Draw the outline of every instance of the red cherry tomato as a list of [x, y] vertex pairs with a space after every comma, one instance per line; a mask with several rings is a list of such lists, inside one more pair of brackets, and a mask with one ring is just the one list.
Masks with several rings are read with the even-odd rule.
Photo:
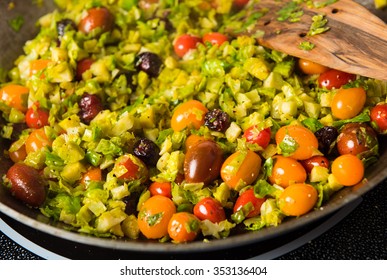
[[329, 161], [326, 157], [322, 156], [314, 156], [310, 158], [305, 160], [302, 160], [301, 163], [307, 173], [311, 173], [313, 167], [318, 166], [322, 167], [329, 168]]
[[212, 45], [216, 45], [220, 46], [221, 45], [225, 42], [228, 41], [228, 37], [225, 35], [221, 33], [215, 32], [211, 32], [213, 33], [208, 33], [203, 36], [203, 42], [206, 43], [208, 42], [212, 44]]
[[49, 113], [46, 109], [40, 108], [38, 103], [36, 103], [27, 110], [26, 115], [26, 120], [25, 118], [26, 123], [29, 128], [36, 128], [34, 129], [40, 128], [49, 124]]
[[387, 104], [379, 104], [371, 108], [370, 114], [371, 120], [376, 126], [376, 130], [381, 133], [387, 131]]
[[75, 77], [77, 81], [81, 81], [82, 79], [82, 75], [85, 71], [89, 70], [91, 66], [95, 61], [94, 59], [90, 58], [86, 58], [81, 60], [77, 63], [77, 67], [76, 70]]
[[256, 216], [260, 214], [260, 209], [262, 205], [266, 200], [265, 198], [259, 198], [255, 196], [254, 191], [253, 189], [249, 189], [240, 194], [240, 195], [237, 199], [234, 206], [233, 211], [235, 213], [248, 203], [251, 202], [254, 208], [245, 216], [248, 218]]
[[251, 126], [251, 127], [247, 129], [244, 133], [243, 137], [245, 137], [247, 142], [254, 144], [258, 144], [261, 147], [265, 149], [268, 145], [270, 143], [271, 133], [271, 132], [270, 128], [266, 128], [262, 130], [259, 130], [257, 126]]
[[86, 186], [89, 182], [93, 181], [97, 182], [102, 180], [102, 172], [100, 168], [98, 167], [92, 167], [92, 168], [85, 172], [83, 175], [81, 179], [81, 183]]
[[248, 4], [249, 0], [233, 0], [233, 6], [238, 9], [240, 9], [244, 7], [244, 6]]
[[356, 75], [348, 73], [333, 69], [331, 69], [319, 75], [318, 82], [320, 86], [320, 87], [324, 87], [328, 89], [336, 88], [337, 89], [348, 83], [348, 82], [353, 81], [356, 79]]
[[160, 195], [170, 198], [172, 197], [171, 192], [171, 183], [169, 182], [154, 182], [149, 186], [149, 190], [151, 194], [151, 196]]
[[174, 50], [176, 54], [180, 57], [183, 57], [189, 50], [194, 49], [198, 46], [196, 45], [201, 42], [201, 39], [198, 37], [187, 34], [184, 34], [177, 38], [175, 42], [174, 43]]
[[226, 219], [226, 217], [224, 209], [220, 203], [216, 200], [215, 199], [210, 197], [206, 197], [199, 201], [194, 207], [193, 211], [195, 216], [199, 218], [201, 220], [206, 220], [206, 219], [214, 223], [218, 223]]
[[113, 16], [107, 8], [103, 7], [95, 7], [97, 8], [92, 8], [87, 11], [87, 15], [83, 18], [81, 20], [78, 25], [78, 30], [79, 30], [84, 33], [89, 33], [95, 29], [97, 28], [101, 28], [101, 31], [104, 32], [110, 31], [113, 27], [114, 23], [114, 18]]
[[135, 156], [131, 154], [126, 154], [117, 159], [115, 166], [119, 171], [123, 166], [126, 172], [120, 175], [118, 178], [122, 179], [131, 180], [141, 179], [144, 183], [148, 178], [148, 170], [144, 163], [138, 158]]

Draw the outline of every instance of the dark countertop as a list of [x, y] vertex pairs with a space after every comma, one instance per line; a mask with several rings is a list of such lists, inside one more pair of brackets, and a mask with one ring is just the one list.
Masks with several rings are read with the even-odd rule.
[[[284, 250], [277, 252], [275, 243], [271, 248], [270, 252], [256, 258], [274, 258], [280, 260], [314, 260], [318, 259], [365, 260], [379, 260], [387, 258], [387, 180], [363, 196], [363, 200], [347, 215], [338, 223], [321, 234], [317, 232], [317, 237], [310, 240], [304, 240], [301, 246], [295, 245], [293, 239], [288, 242], [294, 248], [290, 251]], [[84, 259], [108, 259], [112, 258], [125, 259], [145, 259], [154, 257], [156, 259], [163, 258], [168, 259], [181, 258], [200, 259], [201, 255], [178, 255], [180, 256], [134, 254], [119, 252], [107, 252], [97, 248], [92, 248], [67, 242], [65, 246], [61, 246], [56, 253], [67, 258]], [[30, 260], [43, 259], [19, 245], [3, 233], [5, 229], [0, 227], [0, 259], [17, 259]], [[249, 259], [261, 254], [260, 249], [253, 245], [243, 248], [237, 248], [224, 252], [206, 253], [206, 259]], [[27, 228], [28, 236], [24, 234], [27, 238], [34, 240], [43, 240], [41, 246], [54, 243], [53, 237], [43, 235], [37, 231], [32, 231]], [[1, 214], [0, 217], [9, 224], [12, 224], [12, 228], [23, 235], [27, 229], [22, 225]], [[318, 230], [320, 225], [312, 225]], [[284, 248], [283, 243], [277, 246]], [[67, 251], [62, 247], [69, 247]], [[310, 229], [305, 232], [308, 234]], [[72, 255], [76, 251], [76, 255]]]

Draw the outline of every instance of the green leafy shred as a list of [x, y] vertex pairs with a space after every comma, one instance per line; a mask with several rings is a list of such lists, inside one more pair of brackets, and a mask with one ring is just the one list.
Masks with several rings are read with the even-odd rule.
[[11, 28], [16, 32], [20, 31], [20, 30], [24, 24], [25, 20], [23, 16], [19, 15], [14, 18], [9, 20], [8, 23]]
[[329, 20], [325, 18], [325, 15], [320, 14], [312, 17], [312, 21], [313, 21], [307, 34], [309, 36], [314, 36], [325, 32], [329, 30], [331, 28], [327, 26], [328, 21]]
[[307, 41], [304, 41], [299, 44], [299, 49], [307, 51], [309, 51], [315, 48], [315, 44], [312, 43]]
[[281, 22], [286, 21], [292, 22], [296, 22], [300, 21], [301, 18], [304, 13], [304, 12], [300, 4], [294, 1], [287, 3], [284, 7], [277, 12], [278, 15], [277, 20]]

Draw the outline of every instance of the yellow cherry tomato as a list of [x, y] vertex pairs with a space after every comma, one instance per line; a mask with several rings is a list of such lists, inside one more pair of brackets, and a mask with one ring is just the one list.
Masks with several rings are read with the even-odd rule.
[[173, 214], [170, 220], [168, 226], [168, 233], [172, 240], [176, 242], [184, 242], [193, 241], [196, 237], [200, 229], [200, 220], [194, 215], [190, 213], [186, 212], [181, 212]]
[[329, 68], [320, 64], [304, 59], [300, 58], [298, 62], [298, 65], [302, 72], [309, 75], [318, 74], [320, 74], [325, 72], [330, 69]]
[[29, 89], [26, 87], [19, 85], [13, 84], [9, 84], [0, 89], [0, 101], [4, 102], [7, 105], [20, 111], [24, 113], [27, 111], [28, 107], [28, 99]]
[[[35, 60], [32, 60], [30, 63], [30, 69], [29, 76], [32, 76], [37, 74], [43, 71], [48, 65], [51, 61], [52, 60], [44, 59], [39, 59]], [[46, 76], [42, 73], [40, 76], [41, 79], [44, 79], [45, 77]]]
[[346, 154], [338, 157], [332, 162], [332, 173], [335, 177], [339, 183], [345, 186], [352, 186], [358, 184], [363, 179], [364, 175], [364, 166], [361, 160], [357, 156], [350, 154]]
[[300, 125], [288, 125], [280, 128], [277, 132], [275, 136], [276, 144], [281, 148], [282, 154], [298, 160], [305, 160], [317, 154], [318, 148], [318, 140], [312, 131]]
[[287, 216], [299, 216], [307, 213], [313, 208], [317, 201], [318, 197], [318, 193], [316, 189], [311, 185], [303, 183], [299, 183], [297, 184], [293, 184], [286, 188], [281, 194], [278, 201], [280, 210]]
[[26, 150], [27, 154], [40, 150], [44, 147], [47, 146], [51, 146], [53, 142], [49, 139], [45, 133], [44, 128], [39, 128], [41, 129], [36, 129], [32, 131], [26, 140], [25, 143]]
[[238, 190], [243, 187], [252, 183], [255, 181], [259, 173], [261, 166], [261, 159], [259, 155], [252, 151], [248, 150], [245, 152], [238, 151], [229, 156], [224, 162], [221, 168], [221, 177], [223, 180], [230, 188]]
[[291, 158], [278, 155], [273, 157], [274, 163], [271, 174], [268, 179], [271, 184], [276, 184], [284, 188], [285, 188], [292, 184], [297, 183], [304, 183], [307, 178], [307, 174], [304, 168], [301, 163], [296, 160]]
[[352, 118], [359, 114], [363, 110], [366, 100], [366, 91], [362, 88], [350, 88], [346, 89], [342, 88], [337, 91], [337, 92], [332, 99], [331, 103], [331, 107], [332, 113], [335, 118], [342, 119], [347, 119]]
[[158, 239], [163, 237], [168, 234], [168, 225], [170, 220], [174, 213], [176, 213], [176, 208], [172, 200], [164, 196], [160, 195], [156, 195], [151, 197], [143, 203], [140, 209], [138, 216], [138, 225], [140, 230], [143, 235], [149, 239]]
[[190, 100], [186, 102], [179, 105], [174, 112], [171, 121], [171, 126], [174, 131], [180, 131], [186, 128], [190, 128], [199, 129], [204, 123], [204, 117], [208, 110], [200, 101], [194, 100]]

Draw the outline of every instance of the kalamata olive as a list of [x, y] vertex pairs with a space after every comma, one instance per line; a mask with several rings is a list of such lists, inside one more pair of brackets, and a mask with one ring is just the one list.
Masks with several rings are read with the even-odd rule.
[[136, 66], [139, 71], [143, 71], [152, 77], [157, 77], [159, 74], [163, 63], [161, 59], [157, 54], [150, 52], [142, 52], [144, 53], [140, 53], [137, 57]]
[[302, 162], [301, 163], [307, 173], [311, 173], [313, 167], [318, 166], [322, 167], [329, 168], [330, 164], [328, 159], [324, 156], [317, 155], [305, 160], [300, 161]]
[[82, 75], [85, 71], [89, 70], [91, 66], [95, 61], [94, 59], [90, 58], [85, 58], [77, 62], [77, 66], [75, 76], [76, 81], [81, 81], [82, 79]]
[[78, 29], [82, 32], [87, 34], [96, 29], [96, 28], [100, 28], [102, 33], [103, 32], [111, 31], [114, 25], [114, 18], [110, 11], [107, 8], [103, 7], [95, 7], [97, 8], [92, 8], [87, 11], [87, 15], [81, 19], [81, 20], [78, 25]]
[[204, 184], [208, 184], [219, 177], [221, 168], [223, 161], [223, 153], [220, 147], [214, 142], [209, 140], [205, 140], [200, 142], [189, 149], [186, 154], [184, 162], [184, 166], [185, 180], [190, 183], [194, 183], [203, 182]]
[[133, 153], [143, 161], [146, 165], [151, 166], [155, 166], [160, 157], [159, 152], [160, 154], [160, 149], [154, 142], [149, 139], [145, 138], [141, 139], [135, 143]]
[[70, 19], [66, 19], [68, 18], [61, 20], [58, 22], [57, 23], [57, 29], [58, 37], [60, 38], [64, 36], [66, 30], [76, 30], [77, 28], [75, 22]]
[[44, 202], [46, 197], [46, 193], [44, 181], [38, 171], [35, 169], [22, 163], [16, 163], [7, 171], [6, 178], [10, 181], [11, 185], [11, 193], [18, 199], [33, 207], [37, 207], [41, 206]]
[[98, 95], [85, 93], [83, 95], [78, 103], [80, 110], [79, 115], [81, 119], [84, 123], [89, 124], [92, 119], [101, 111], [103, 110], [103, 105], [101, 99], [97, 96]]
[[225, 112], [219, 109], [214, 109], [212, 110], [207, 112], [205, 116], [205, 124], [209, 129], [220, 132], [224, 132], [227, 130], [231, 123], [229, 115]]
[[337, 139], [337, 149], [340, 155], [349, 154], [358, 155], [364, 153], [370, 155], [369, 152], [373, 155], [377, 154], [378, 144], [377, 135], [375, 131], [368, 125], [363, 123], [349, 123], [344, 126], [341, 130], [339, 135]]
[[318, 149], [326, 155], [330, 153], [336, 140], [338, 135], [338, 131], [335, 127], [329, 126], [325, 126], [315, 132], [315, 135], [318, 140]]

